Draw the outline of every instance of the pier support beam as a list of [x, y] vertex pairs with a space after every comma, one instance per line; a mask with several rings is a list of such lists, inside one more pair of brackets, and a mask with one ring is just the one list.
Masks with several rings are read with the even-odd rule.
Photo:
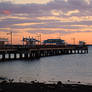
[[3, 62], [5, 59], [5, 54], [3, 52], [2, 57]]
[[27, 59], [28, 59], [28, 53], [24, 53], [24, 58]]
[[23, 59], [22, 53], [18, 53], [20, 54], [20, 59]]
[[14, 59], [16, 59], [16, 53], [14, 53]]

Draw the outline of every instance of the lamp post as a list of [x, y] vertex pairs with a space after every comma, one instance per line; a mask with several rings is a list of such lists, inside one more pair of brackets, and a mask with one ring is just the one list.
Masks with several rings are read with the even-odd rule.
[[40, 38], [40, 46], [41, 44], [41, 34], [39, 34]]
[[75, 38], [71, 38], [73, 39], [73, 43], [75, 46]]
[[10, 35], [11, 43], [12, 46], [12, 36], [13, 32], [9, 32], [11, 33], [7, 33], [7, 35]]
[[11, 36], [11, 46], [12, 44], [12, 32], [10, 32]]
[[39, 41], [40, 41], [39, 45], [40, 44], [41, 45], [41, 34], [36, 34], [39, 36], [37, 36]]

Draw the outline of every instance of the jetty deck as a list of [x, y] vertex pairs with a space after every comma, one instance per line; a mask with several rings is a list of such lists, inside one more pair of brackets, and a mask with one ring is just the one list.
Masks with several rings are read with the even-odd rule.
[[82, 46], [78, 45], [2, 45], [4, 46], [0, 46], [0, 61], [10, 60], [25, 59], [37, 59], [41, 57], [52, 56], [60, 55], [71, 54], [87, 54], [88, 52], [88, 47], [86, 45]]

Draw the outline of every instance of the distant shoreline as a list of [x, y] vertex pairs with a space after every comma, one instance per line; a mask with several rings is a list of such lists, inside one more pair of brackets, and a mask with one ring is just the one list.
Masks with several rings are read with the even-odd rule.
[[92, 46], [92, 45], [85, 45], [88, 46]]

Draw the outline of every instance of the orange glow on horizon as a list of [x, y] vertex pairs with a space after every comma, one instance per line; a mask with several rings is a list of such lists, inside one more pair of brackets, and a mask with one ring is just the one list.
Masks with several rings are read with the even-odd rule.
[[[83, 33], [75, 33], [67, 34], [59, 36], [59, 34], [58, 33], [52, 34], [42, 34], [41, 32], [41, 39], [42, 41], [48, 39], [55, 39], [60, 38], [64, 40], [69, 44], [72, 44], [73, 42], [73, 38], [75, 38], [75, 42], [77, 45], [80, 40], [83, 41], [84, 41], [88, 44], [92, 44], [92, 41], [89, 39], [92, 39], [92, 34], [91, 36], [92, 32], [89, 33], [85, 32]], [[22, 44], [23, 43], [22, 40], [23, 37], [30, 37], [28, 36], [33, 37], [37, 39], [38, 39], [37, 36], [37, 34], [31, 34], [27, 32], [22, 32], [24, 33], [16, 33], [14, 34], [13, 32], [13, 44]], [[4, 32], [0, 32], [1, 33], [0, 37], [4, 38], [8, 38], [10, 43], [10, 35], [5, 34]]]

